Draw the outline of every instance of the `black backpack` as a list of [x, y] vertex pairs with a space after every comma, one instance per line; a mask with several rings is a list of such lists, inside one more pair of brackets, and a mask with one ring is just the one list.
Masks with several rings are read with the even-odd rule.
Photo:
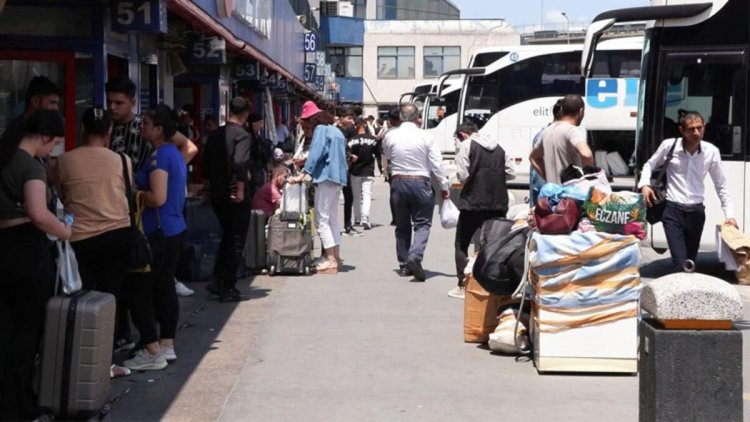
[[517, 289], [523, 276], [525, 260], [525, 245], [532, 228], [526, 227], [512, 231], [513, 221], [501, 218], [494, 218], [483, 223], [480, 230], [479, 253], [473, 267], [473, 276], [482, 287], [491, 294], [500, 295], [510, 295]]

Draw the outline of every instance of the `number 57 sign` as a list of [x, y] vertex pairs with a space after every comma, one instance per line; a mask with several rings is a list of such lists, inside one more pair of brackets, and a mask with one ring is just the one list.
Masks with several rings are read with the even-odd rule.
[[123, 33], [133, 32], [148, 33], [167, 33], [167, 17], [166, 0], [137, 0], [125, 1], [119, 0], [112, 2], [111, 10], [111, 26], [113, 31]]

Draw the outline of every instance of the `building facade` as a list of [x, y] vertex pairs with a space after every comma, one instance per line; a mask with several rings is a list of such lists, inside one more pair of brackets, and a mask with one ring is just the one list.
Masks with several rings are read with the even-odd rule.
[[336, 77], [340, 102], [363, 106], [365, 114], [381, 113], [396, 105], [401, 94], [412, 91], [415, 85], [425, 80], [434, 80], [444, 72], [465, 67], [474, 51], [479, 48], [496, 45], [516, 45], [521, 42], [518, 33], [503, 20], [460, 20], [460, 10], [452, 2], [445, 0], [356, 0], [311, 2], [312, 8], [320, 10], [320, 34], [325, 43], [326, 59]]
[[0, 132], [24, 107], [25, 91], [30, 79], [37, 75], [47, 76], [62, 88], [61, 109], [66, 119], [66, 150], [76, 146], [80, 118], [86, 107], [105, 104], [104, 83], [117, 76], [127, 76], [136, 83], [139, 91], [137, 108], [141, 111], [158, 103], [190, 109], [196, 122], [210, 114], [225, 120], [228, 101], [235, 95], [245, 95], [253, 102], [255, 110], [274, 120], [282, 120], [295, 114], [303, 100], [321, 98], [304, 80], [305, 55], [302, 42], [305, 30], [289, 1], [255, 0], [143, 0], [138, 2], [114, 0], [105, 2], [94, 0], [6, 0], [0, 8]]

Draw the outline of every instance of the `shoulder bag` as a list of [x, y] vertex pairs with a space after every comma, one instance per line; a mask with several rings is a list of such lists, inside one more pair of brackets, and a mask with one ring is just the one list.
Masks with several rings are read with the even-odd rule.
[[655, 198], [652, 202], [652, 206], [647, 208], [646, 213], [646, 219], [648, 223], [653, 224], [660, 222], [666, 205], [667, 187], [667, 169], [675, 148], [676, 144], [680, 139], [676, 137], [665, 159], [657, 169], [653, 169], [649, 185], [655, 194]]
[[131, 184], [131, 178], [127, 168], [127, 163], [124, 154], [120, 153], [122, 163], [123, 175], [126, 191], [126, 196], [128, 204], [130, 223], [130, 227], [129, 242], [130, 240], [129, 252], [127, 256], [127, 267], [129, 272], [149, 272], [152, 261], [152, 255], [150, 246], [147, 238], [143, 232], [140, 217], [140, 211], [137, 218], [136, 213], [137, 202], [133, 195]]

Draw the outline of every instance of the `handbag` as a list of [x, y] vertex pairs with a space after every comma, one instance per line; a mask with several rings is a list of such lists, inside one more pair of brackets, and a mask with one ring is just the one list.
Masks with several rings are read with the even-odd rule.
[[680, 140], [676, 137], [664, 161], [657, 169], [653, 169], [649, 184], [655, 195], [655, 198], [652, 202], [652, 206], [647, 208], [646, 213], [646, 219], [648, 223], [653, 224], [660, 222], [663, 213], [666, 206], [667, 184], [667, 169], [675, 148], [676, 143]]
[[543, 234], [567, 234], [573, 231], [579, 222], [580, 210], [575, 200], [562, 197], [554, 211], [550, 204], [548, 197], [539, 197], [534, 212], [534, 218], [537, 229]]
[[142, 211], [142, 207], [139, 200], [134, 199], [130, 181], [131, 179], [127, 168], [127, 164], [124, 154], [120, 153], [123, 171], [123, 175], [126, 191], [126, 196], [128, 204], [130, 223], [129, 241], [130, 245], [127, 257], [127, 268], [129, 272], [149, 272], [152, 261], [152, 255], [150, 246], [148, 240], [143, 231], [141, 219]]

